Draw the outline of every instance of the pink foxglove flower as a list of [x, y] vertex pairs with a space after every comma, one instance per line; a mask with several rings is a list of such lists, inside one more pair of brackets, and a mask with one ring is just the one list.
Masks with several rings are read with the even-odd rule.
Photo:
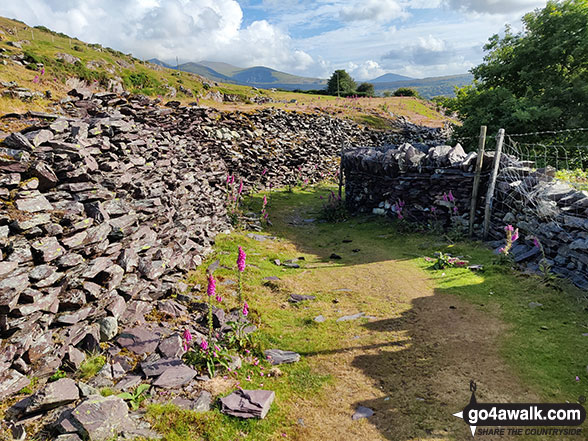
[[40, 76], [36, 75], [33, 80], [34, 83], [38, 83], [39, 81], [39, 77]]
[[263, 168], [265, 169], [263, 170], [261, 176], [263, 176], [267, 173], [268, 169], [267, 168]]
[[246, 254], [243, 250], [241, 246], [239, 246], [238, 256], [237, 261], [237, 265], [239, 272], [243, 272], [245, 270], [246, 262]]
[[513, 233], [511, 239], [512, 242], [514, 242], [518, 239], [519, 235], [518, 227]]
[[210, 296], [214, 296], [216, 293], [216, 282], [212, 274], [210, 274], [208, 278], [207, 295]]
[[248, 302], [244, 302], [243, 311], [242, 311], [244, 316], [247, 316], [249, 311], [249, 307], [247, 303]]
[[447, 196], [449, 201], [454, 203], [455, 199], [453, 195], [451, 190], [450, 189], [448, 196]]
[[239, 185], [238, 194], [241, 195], [244, 187], [244, 184], [242, 178]]
[[203, 339], [200, 345], [200, 347], [203, 351], [207, 351], [208, 349], [208, 342], [204, 339]]
[[533, 242], [535, 247], [537, 248], [541, 248], [540, 244], [537, 238], [535, 237], [533, 237]]
[[183, 336], [183, 341], [184, 339], [183, 345], [184, 351], [187, 351], [189, 347], [189, 345], [193, 338], [189, 330], [189, 329], [186, 328], [184, 331]]
[[505, 231], [510, 232], [508, 231], [512, 232], [514, 231], [514, 227], [512, 225], [508, 225], [505, 227]]

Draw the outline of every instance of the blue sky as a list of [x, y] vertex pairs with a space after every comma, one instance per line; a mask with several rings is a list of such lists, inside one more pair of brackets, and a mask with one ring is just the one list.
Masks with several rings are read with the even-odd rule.
[[99, 43], [147, 59], [154, 57], [174, 63], [177, 55], [181, 62], [202, 60], [221, 61], [244, 67], [263, 65], [294, 74], [326, 78], [336, 69], [344, 68], [359, 80], [371, 79], [388, 72], [392, 72], [418, 78], [463, 73], [483, 60], [482, 47], [491, 35], [501, 32], [507, 22], [516, 29], [520, 28], [520, 18], [524, 13], [545, 5], [545, 0], [296, 0], [22, 0], [0, 2], [0, 15], [19, 19], [31, 25], [43, 25], [93, 43]]

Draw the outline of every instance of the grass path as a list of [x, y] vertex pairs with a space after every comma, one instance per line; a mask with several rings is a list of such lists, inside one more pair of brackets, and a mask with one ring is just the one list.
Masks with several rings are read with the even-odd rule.
[[[491, 264], [492, 254], [480, 245], [466, 243], [453, 246], [439, 238], [414, 234], [400, 235], [389, 221], [358, 217], [337, 225], [307, 221], [317, 216], [323, 190], [270, 194], [270, 213], [274, 225], [267, 233], [277, 237], [260, 243], [248, 238], [242, 232], [218, 238], [216, 258], [226, 267], [233, 266], [236, 247], [243, 244], [248, 251], [247, 296], [261, 325], [260, 336], [262, 346], [297, 351], [302, 355], [302, 362], [281, 367], [278, 376], [260, 376], [258, 370], [246, 364], [238, 378], [230, 379], [216, 392], [228, 393], [238, 379], [243, 388], [268, 388], [276, 391], [276, 401], [267, 419], [260, 422], [238, 421], [213, 411], [193, 439], [228, 440], [238, 439], [349, 440], [470, 440], [469, 428], [452, 414], [463, 409], [470, 398], [469, 381], [477, 381], [479, 402], [560, 402], [586, 395], [585, 344], [581, 332], [588, 324], [580, 302], [582, 293], [568, 287], [563, 293], [542, 286], [537, 277], [523, 276], [504, 267]], [[423, 257], [436, 250], [450, 251], [488, 267], [480, 276], [460, 267], [433, 272]], [[376, 411], [372, 418], [353, 421], [351, 417], [360, 404]], [[298, 258], [302, 269], [286, 269], [274, 265], [273, 260]], [[286, 300], [291, 293], [315, 295], [316, 300], [293, 305]], [[366, 317], [338, 323], [337, 318], [363, 312]], [[530, 300], [544, 303], [541, 309], [529, 309]], [[265, 276], [279, 276], [279, 282], [264, 282]], [[319, 324], [313, 319], [321, 314], [326, 320]], [[232, 273], [219, 270], [220, 280]], [[343, 257], [339, 260], [329, 258], [333, 252]], [[203, 278], [202, 272], [194, 275], [194, 282]], [[228, 289], [225, 295], [231, 303], [231, 293]], [[519, 438], [537, 440], [541, 437]]]

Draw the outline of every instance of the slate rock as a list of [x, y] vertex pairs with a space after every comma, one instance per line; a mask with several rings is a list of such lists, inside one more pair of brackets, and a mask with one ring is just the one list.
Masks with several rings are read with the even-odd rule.
[[183, 365], [182, 359], [177, 358], [163, 358], [153, 361], [149, 361], [141, 363], [141, 368], [144, 373], [147, 377], [154, 377], [160, 375], [168, 369], [174, 367]]
[[185, 364], [182, 364], [170, 367], [163, 372], [152, 384], [157, 387], [164, 388], [172, 388], [179, 387], [191, 381], [197, 374], [197, 372]]
[[233, 416], [241, 418], [258, 418], [262, 419], [266, 416], [275, 397], [275, 392], [266, 390], [237, 390], [229, 395], [220, 399], [221, 405], [221, 412]]
[[315, 300], [316, 298], [315, 296], [309, 295], [294, 294], [290, 294], [290, 296], [288, 300], [292, 303], [298, 303], [304, 301], [311, 300]]
[[69, 378], [61, 378], [56, 381], [49, 383], [36, 393], [30, 397], [28, 404], [22, 414], [30, 414], [40, 412], [44, 412], [57, 407], [76, 401], [79, 397], [79, 391], [75, 381]]
[[359, 319], [360, 318], [365, 316], [365, 313], [359, 313], [351, 315], [341, 317], [336, 320], [338, 322], [350, 321]]
[[148, 354], [154, 352], [159, 344], [160, 339], [159, 335], [144, 328], [132, 328], [134, 329], [129, 329], [120, 334], [116, 341], [118, 345], [131, 351], [138, 355]]
[[11, 369], [8, 369], [0, 372], [0, 399], [2, 400], [14, 394], [30, 384], [30, 379], [15, 370]]
[[82, 437], [91, 441], [105, 441], [111, 439], [116, 439], [121, 432], [134, 426], [133, 422], [129, 419], [128, 407], [124, 400], [116, 396], [110, 396], [106, 397], [98, 396], [91, 396], [75, 408], [71, 413], [71, 422], [78, 430]]
[[11, 134], [3, 141], [6, 146], [19, 150], [24, 150], [30, 152], [34, 150], [35, 146], [22, 134], [17, 132]]
[[43, 211], [48, 211], [53, 210], [53, 206], [46, 198], [46, 197], [40, 194], [34, 197], [19, 199], [15, 201], [15, 205], [18, 210], [26, 212], [33, 213]]
[[34, 254], [40, 258], [43, 262], [47, 263], [52, 261], [58, 258], [63, 255], [65, 251], [63, 247], [58, 241], [55, 237], [47, 237], [36, 241], [31, 244], [31, 248]]
[[352, 420], [356, 420], [364, 418], [368, 418], [374, 415], [374, 411], [372, 409], [362, 406], [358, 406], [355, 412], [352, 417]]
[[118, 333], [118, 322], [116, 317], [103, 317], [98, 323], [100, 327], [100, 337], [101, 341], [109, 341], [115, 337]]
[[196, 400], [192, 400], [178, 397], [174, 398], [171, 402], [175, 405], [183, 409], [188, 410], [194, 411], [200, 413], [209, 411], [211, 407], [212, 400], [212, 396], [210, 392], [206, 391], [202, 391]]
[[162, 340], [157, 347], [157, 351], [165, 357], [168, 358], [175, 358], [179, 357], [184, 354], [183, 341], [182, 337], [178, 334], [174, 334]]
[[277, 365], [287, 363], [292, 363], [296, 362], [300, 360], [300, 356], [298, 353], [291, 351], [287, 351], [276, 349], [271, 349], [263, 351], [267, 360], [273, 365]]
[[320, 316], [315, 317], [313, 320], [318, 323], [322, 323], [326, 321], [326, 318], [322, 315], [318, 315]]

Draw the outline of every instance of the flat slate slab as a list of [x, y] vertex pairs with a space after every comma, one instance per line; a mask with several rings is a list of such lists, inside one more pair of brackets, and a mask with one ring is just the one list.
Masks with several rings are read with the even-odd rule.
[[233, 416], [241, 418], [258, 418], [262, 419], [266, 416], [275, 397], [275, 392], [266, 390], [237, 390], [231, 394], [220, 399], [221, 405], [221, 412]]
[[197, 372], [185, 364], [180, 364], [182, 365], [173, 366], [166, 369], [152, 384], [155, 386], [162, 388], [172, 388], [181, 386], [191, 381], [197, 374]]
[[338, 322], [350, 321], [359, 319], [360, 318], [365, 316], [365, 313], [359, 313], [351, 315], [341, 317], [336, 320]]
[[300, 356], [298, 353], [291, 351], [287, 351], [276, 349], [271, 349], [263, 351], [267, 360], [273, 365], [277, 365], [287, 363], [292, 363], [296, 362], [300, 360]]
[[352, 420], [356, 420], [364, 418], [368, 418], [374, 415], [374, 411], [372, 409], [362, 406], [358, 406], [358, 407], [352, 417]]
[[70, 421], [78, 430], [82, 438], [94, 441], [103, 441], [116, 438], [123, 431], [133, 428], [134, 424], [130, 419], [128, 415], [128, 407], [124, 400], [115, 396], [101, 397], [103, 396], [91, 396], [75, 408], [71, 413]]
[[310, 300], [314, 300], [317, 298], [316, 297], [311, 295], [291, 294], [288, 300], [293, 303], [298, 303], [304, 301]]
[[127, 330], [120, 334], [116, 341], [118, 345], [131, 351], [138, 355], [141, 355], [154, 352], [159, 344], [161, 338], [155, 333], [143, 328], [135, 328]]
[[145, 362], [141, 363], [141, 368], [147, 377], [152, 377], [160, 375], [168, 369], [174, 367], [178, 366], [183, 365], [182, 359], [177, 358], [162, 358], [152, 362]]

